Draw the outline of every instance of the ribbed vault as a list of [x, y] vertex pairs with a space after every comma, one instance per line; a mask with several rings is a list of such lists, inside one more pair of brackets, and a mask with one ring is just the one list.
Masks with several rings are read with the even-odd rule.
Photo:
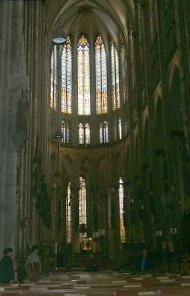
[[113, 39], [117, 42], [117, 37], [120, 33], [126, 36], [129, 21], [132, 25], [134, 18], [134, 5], [133, 0], [124, 1], [120, 0], [115, 1], [109, 0], [106, 1], [98, 0], [93, 1], [89, 0], [66, 0], [68, 1], [59, 0], [53, 1], [47, 0], [45, 2], [47, 19], [47, 32], [50, 39], [58, 24], [66, 34], [70, 34], [74, 35], [79, 34], [82, 32], [88, 35], [90, 35], [95, 32], [101, 33], [103, 37], [105, 32], [108, 32]]

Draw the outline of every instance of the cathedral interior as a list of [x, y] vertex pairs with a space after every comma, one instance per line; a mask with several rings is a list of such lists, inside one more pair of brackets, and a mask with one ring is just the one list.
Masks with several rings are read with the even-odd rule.
[[62, 253], [67, 248], [71, 248], [76, 266], [90, 256], [104, 263], [116, 267], [132, 258], [137, 250], [144, 245], [153, 254], [157, 252], [162, 242], [171, 243], [183, 254], [190, 254], [190, 38], [190, 0], [184, 0], [5, 0], [0, 0], [0, 18], [2, 22], [0, 28], [0, 126], [1, 130], [0, 143], [0, 252], [6, 247], [13, 247], [15, 258], [26, 256], [28, 247], [36, 245], [48, 248], [54, 256]]

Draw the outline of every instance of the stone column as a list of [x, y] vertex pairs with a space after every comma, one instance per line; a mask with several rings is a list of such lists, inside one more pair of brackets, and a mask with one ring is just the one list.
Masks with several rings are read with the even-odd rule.
[[4, 1], [0, 3], [0, 16], [2, 25], [0, 28], [0, 62], [1, 66], [0, 79], [0, 83], [1, 87], [0, 92], [0, 135], [0, 149], [1, 153], [0, 164], [1, 169], [0, 172], [0, 249], [9, 246], [14, 247], [14, 236], [16, 228], [16, 172], [17, 150], [23, 142], [23, 138], [21, 134], [17, 133], [17, 129], [24, 118], [22, 117], [19, 122], [17, 116], [19, 101], [22, 101], [22, 90], [26, 89], [26, 83], [23, 70], [24, 64], [24, 57], [22, 49], [23, 43], [22, 29], [23, 19], [23, 1]]

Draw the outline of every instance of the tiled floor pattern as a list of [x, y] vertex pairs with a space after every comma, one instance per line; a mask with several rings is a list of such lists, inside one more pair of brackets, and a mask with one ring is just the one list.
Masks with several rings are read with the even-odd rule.
[[51, 274], [48, 276], [41, 277], [39, 281], [34, 283], [26, 282], [20, 285], [16, 284], [0, 286], [0, 296], [77, 296], [130, 296], [134, 295], [138, 296], [161, 295], [190, 296], [190, 276], [158, 276], [146, 275], [142, 276], [138, 275], [130, 275], [126, 273], [119, 273], [109, 271], [111, 272], [75, 272]]

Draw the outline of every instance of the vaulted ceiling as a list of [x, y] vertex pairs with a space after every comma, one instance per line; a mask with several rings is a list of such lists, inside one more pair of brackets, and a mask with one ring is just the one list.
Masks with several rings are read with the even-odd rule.
[[117, 43], [118, 34], [122, 34], [124, 38], [127, 34], [127, 27], [129, 22], [133, 24], [134, 16], [134, 0], [53, 0], [45, 0], [46, 15], [46, 19], [47, 31], [50, 39], [58, 24], [66, 34], [78, 35], [82, 32], [90, 36], [93, 32], [103, 34], [108, 33]]

